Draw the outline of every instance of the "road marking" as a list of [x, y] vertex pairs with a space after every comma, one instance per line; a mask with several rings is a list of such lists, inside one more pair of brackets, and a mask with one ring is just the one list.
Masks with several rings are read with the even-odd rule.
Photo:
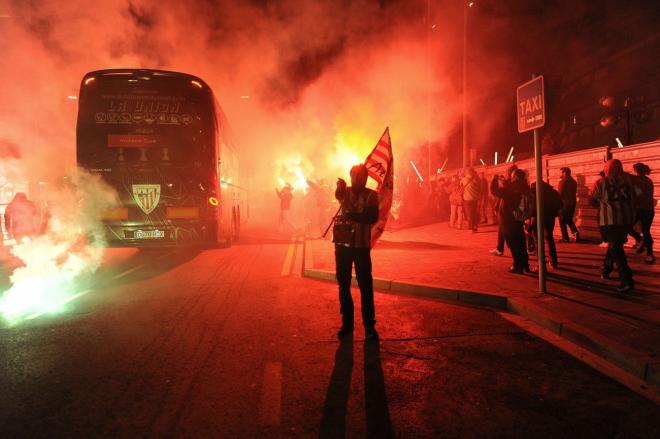
[[[91, 292], [93, 290], [84, 290], [82, 291], [77, 293], [69, 297], [60, 303], [60, 305], [63, 305], [79, 298]], [[31, 320], [37, 318], [47, 312], [49, 312], [44, 310], [44, 311], [37, 312], [30, 315], [25, 318], [25, 320]]]
[[292, 265], [296, 242], [295, 238], [293, 238], [290, 243], [288, 249], [287, 254], [285, 258], [283, 267], [281, 272], [281, 276], [289, 276], [291, 273]]
[[303, 262], [304, 254], [303, 245], [303, 241], [299, 238], [297, 242], [296, 247], [295, 256], [293, 266], [293, 272], [292, 274], [296, 277], [302, 277], [303, 273]]
[[146, 266], [144, 265], [146, 264], [141, 264], [137, 266], [127, 270], [114, 276], [113, 279], [119, 279], [128, 275]]
[[282, 362], [267, 362], [264, 369], [259, 411], [258, 425], [263, 426], [279, 426], [281, 415], [281, 394], [282, 366]]

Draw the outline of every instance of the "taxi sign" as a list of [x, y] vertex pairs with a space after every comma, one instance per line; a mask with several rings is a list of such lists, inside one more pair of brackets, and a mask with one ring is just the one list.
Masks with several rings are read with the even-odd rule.
[[544, 80], [543, 82], [543, 76], [539, 76], [522, 85], [517, 88], [517, 108], [518, 132], [521, 133], [545, 126]]

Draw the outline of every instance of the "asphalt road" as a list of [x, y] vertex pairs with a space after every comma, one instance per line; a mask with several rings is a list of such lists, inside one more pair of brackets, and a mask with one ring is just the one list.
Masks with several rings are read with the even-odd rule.
[[352, 342], [339, 343], [334, 337], [340, 321], [335, 286], [299, 277], [301, 247], [282, 241], [249, 237], [229, 249], [193, 251], [109, 249], [102, 268], [89, 282], [89, 292], [71, 303], [68, 313], [40, 317], [0, 330], [0, 437], [390, 437], [415, 438], [460, 437], [660, 437], [660, 407], [509, 322], [496, 312], [403, 296], [375, 294], [380, 342], [364, 343], [359, 324]]

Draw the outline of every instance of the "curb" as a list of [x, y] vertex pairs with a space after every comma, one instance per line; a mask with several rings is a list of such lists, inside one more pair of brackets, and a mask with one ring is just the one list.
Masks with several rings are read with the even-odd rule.
[[527, 319], [536, 324], [597, 355], [612, 364], [653, 385], [660, 386], [660, 360], [651, 354], [643, 354], [597, 333], [557, 314], [544, 309], [535, 303], [534, 299], [516, 298], [509, 298], [509, 311]]
[[[508, 298], [504, 296], [443, 288], [428, 284], [412, 283], [395, 280], [391, 280], [374, 277], [373, 282], [374, 288], [381, 291], [387, 291], [418, 296], [429, 297], [461, 302], [472, 305], [494, 308], [502, 311], [506, 311]], [[336, 278], [335, 273], [325, 270], [304, 268], [304, 277], [313, 278], [319, 280], [336, 282]], [[353, 274], [351, 282], [352, 286], [357, 286], [357, 281]]]
[[[428, 297], [461, 302], [472, 305], [488, 307], [503, 311], [508, 310], [508, 297], [492, 294], [444, 288], [429, 284], [408, 282], [394, 279], [385, 279], [374, 277], [373, 282], [374, 288], [383, 291], [387, 291], [418, 296]], [[308, 240], [304, 240], [304, 256], [303, 276], [320, 280], [336, 282], [335, 272], [313, 268], [313, 263], [312, 250], [307, 248], [308, 244]], [[352, 285], [357, 286], [356, 276], [352, 275]]]
[[[518, 315], [597, 355], [606, 361], [654, 386], [660, 386], [660, 359], [651, 354], [642, 354], [626, 346], [614, 341], [542, 307], [537, 304], [538, 299], [514, 298], [492, 294], [443, 288], [431, 284], [415, 283], [398, 280], [383, 279], [374, 277], [374, 288], [383, 291], [422, 297], [427, 297], [496, 309]], [[311, 249], [307, 249], [307, 240], [304, 240], [304, 255], [303, 276], [319, 280], [336, 282], [336, 277], [334, 272], [312, 268]], [[357, 286], [355, 276], [352, 277], [352, 285]]]

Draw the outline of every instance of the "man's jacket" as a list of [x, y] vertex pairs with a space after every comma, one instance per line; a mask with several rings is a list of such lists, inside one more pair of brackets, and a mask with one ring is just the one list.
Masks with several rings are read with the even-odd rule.
[[342, 207], [342, 211], [340, 216], [337, 220], [338, 224], [344, 223], [351, 226], [353, 231], [353, 238], [347, 243], [338, 243], [333, 236], [333, 240], [336, 244], [356, 248], [371, 248], [371, 225], [375, 223], [378, 219], [379, 212], [378, 201], [378, 194], [373, 190], [367, 188], [363, 188], [358, 190], [348, 187], [345, 191], [336, 190], [336, 196]]

